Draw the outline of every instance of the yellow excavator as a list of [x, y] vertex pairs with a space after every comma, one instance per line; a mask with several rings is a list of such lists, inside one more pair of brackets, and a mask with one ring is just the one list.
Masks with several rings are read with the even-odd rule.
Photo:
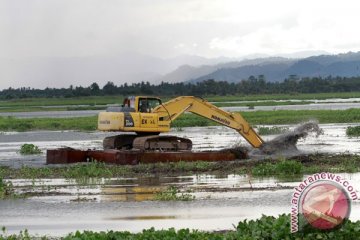
[[234, 129], [240, 134], [255, 148], [259, 148], [264, 142], [256, 132], [242, 116], [238, 113], [227, 112], [217, 107], [205, 100], [201, 98], [190, 96], [183, 96], [175, 98], [163, 104], [160, 98], [143, 96], [132, 96], [124, 99], [123, 104], [119, 106], [108, 107], [106, 112], [100, 112], [98, 118], [98, 129], [102, 131], [131, 132], [136, 134], [125, 134], [107, 137], [103, 141], [104, 149], [129, 149], [150, 150], [173, 151], [182, 151], [191, 150], [192, 144], [190, 139], [171, 136], [158, 136], [161, 133], [170, 131], [171, 123], [182, 114], [185, 112], [190, 112], [211, 120], [228, 127]]

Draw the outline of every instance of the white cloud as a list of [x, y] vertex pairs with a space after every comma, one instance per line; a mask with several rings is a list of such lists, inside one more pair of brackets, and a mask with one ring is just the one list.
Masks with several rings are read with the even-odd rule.
[[[335, 1], [311, 0], [298, 1], [278, 0], [269, 1], [257, 0], [250, 1], [228, 0], [159, 0], [155, 1], [137, 0], [108, 1], [96, 0], [54, 0], [50, 1], [38, 0], [3, 0], [0, 4], [0, 57], [55, 56], [84, 56], [116, 54], [125, 51], [135, 51], [165, 57], [188, 53], [207, 56], [232, 55], [232, 56], [253, 53], [272, 53], [306, 50], [346, 51], [357, 49], [360, 38], [356, 23], [360, 22], [359, 5], [358, 1], [352, 0]], [[188, 47], [174, 47], [180, 42]], [[194, 43], [198, 44], [196, 48], [190, 47]]]
[[[275, 54], [314, 50], [323, 50], [336, 53], [350, 51], [360, 51], [360, 33], [357, 29], [356, 22], [360, 22], [360, 16], [356, 13], [358, 8], [359, 3], [353, 1], [351, 5], [344, 2], [331, 3], [319, 2], [314, 1], [311, 5], [303, 1], [298, 11], [292, 18], [293, 23], [289, 25], [284, 22], [279, 22], [269, 25], [265, 22], [258, 28], [254, 28], [251, 32], [244, 34], [234, 34], [229, 36], [215, 37], [209, 41], [209, 48], [216, 52], [222, 52], [226, 55], [236, 56], [257, 53]], [[263, 20], [266, 20], [263, 15]]]
[[[1, 62], [0, 83], [4, 86], [9, 86], [28, 75], [24, 74], [15, 79], [21, 68], [26, 68], [25, 60], [32, 62], [43, 62], [43, 58], [110, 56], [120, 56], [124, 52], [129, 53], [133, 52], [165, 58], [186, 54], [213, 57], [225, 56], [238, 57], [250, 54], [281, 54], [302, 51], [325, 51], [334, 53], [352, 51], [360, 51], [360, 34], [358, 30], [360, 2], [353, 0], [304, 0], [300, 1], [278, 0], [267, 1], [263, 0], [156, 0], [50, 0], [0, 0], [0, 58]], [[58, 74], [45, 64], [39, 67], [39, 72]], [[43, 77], [43, 82], [47, 81], [47, 77]]]

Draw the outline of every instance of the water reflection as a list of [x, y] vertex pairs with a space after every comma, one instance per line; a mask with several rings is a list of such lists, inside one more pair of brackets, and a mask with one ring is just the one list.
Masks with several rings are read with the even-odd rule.
[[[198, 199], [239, 198], [245, 192], [277, 191], [287, 189], [291, 189], [308, 176], [296, 176], [288, 177], [284, 176], [274, 177], [264, 177], [260, 178], [248, 175], [230, 174], [220, 174], [216, 175], [204, 174], [199, 175], [179, 176], [151, 176], [135, 178], [130, 178], [92, 179], [87, 185], [83, 183], [79, 183], [74, 180], [60, 179], [40, 179], [36, 180], [24, 179], [16, 179], [10, 180], [15, 188], [17, 193], [22, 194], [26, 194], [32, 200], [48, 202], [61, 202], [94, 200], [100, 202], [132, 202], [153, 200], [156, 193], [166, 190], [170, 186], [174, 186], [182, 192], [189, 192]], [[356, 189], [360, 189], [360, 173], [344, 173], [340, 175], [349, 180]]]
[[295, 184], [301, 180], [301, 177], [291, 178], [276, 178], [272, 177], [262, 178], [255, 178], [249, 175], [227, 174], [214, 175], [205, 174], [184, 176], [151, 176], [135, 178], [115, 178], [107, 179], [103, 178], [95, 179], [89, 179], [85, 182], [77, 180], [57, 179], [39, 179], [35, 180], [23, 179], [18, 179], [10, 180], [19, 194], [27, 194], [29, 199], [54, 202], [71, 201], [85, 201], [88, 199], [104, 202], [135, 201], [142, 201], [153, 200], [156, 193], [163, 191], [170, 186], [176, 186], [181, 192], [190, 192], [200, 198], [209, 198], [208, 195], [213, 195], [217, 197], [216, 193], [248, 191], [275, 190], [292, 188]]

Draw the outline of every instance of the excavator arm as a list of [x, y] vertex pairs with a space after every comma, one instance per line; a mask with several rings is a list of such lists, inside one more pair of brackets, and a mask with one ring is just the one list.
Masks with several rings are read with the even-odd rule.
[[157, 113], [159, 117], [159, 121], [169, 122], [169, 124], [185, 112], [190, 112], [219, 123], [223, 125], [236, 130], [240, 134], [255, 148], [259, 148], [264, 142], [261, 138], [243, 117], [239, 113], [235, 113], [227, 112], [211, 104], [205, 100], [196, 97], [190, 96], [181, 96], [183, 97], [178, 97], [160, 105], [153, 110], [152, 113]]

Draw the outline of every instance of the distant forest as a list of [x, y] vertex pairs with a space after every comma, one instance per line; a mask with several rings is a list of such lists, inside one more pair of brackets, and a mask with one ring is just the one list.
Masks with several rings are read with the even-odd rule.
[[155, 85], [148, 82], [135, 83], [130, 85], [126, 84], [118, 85], [112, 82], [108, 82], [101, 89], [97, 83], [92, 83], [89, 87], [73, 86], [66, 88], [62, 88], [58, 89], [54, 88], [39, 89], [27, 88], [10, 88], [0, 91], [0, 99], [4, 100], [24, 98], [53, 97], [63, 97], [67, 98], [71, 97], [90, 96], [115, 95], [150, 95], [163, 96], [186, 95], [204, 96], [207, 95], [238, 95], [261, 94], [298, 93], [312, 93], [351, 92], [360, 91], [360, 77], [353, 77], [349, 78], [343, 77], [330, 77], [324, 78], [318, 77], [297, 79], [296, 76], [291, 76], [287, 79], [281, 82], [270, 82], [266, 81], [264, 75], [258, 76], [251, 76], [246, 80], [235, 83], [231, 83], [223, 81], [216, 81], [212, 79], [197, 83], [169, 83], [163, 82], [159, 84]]

